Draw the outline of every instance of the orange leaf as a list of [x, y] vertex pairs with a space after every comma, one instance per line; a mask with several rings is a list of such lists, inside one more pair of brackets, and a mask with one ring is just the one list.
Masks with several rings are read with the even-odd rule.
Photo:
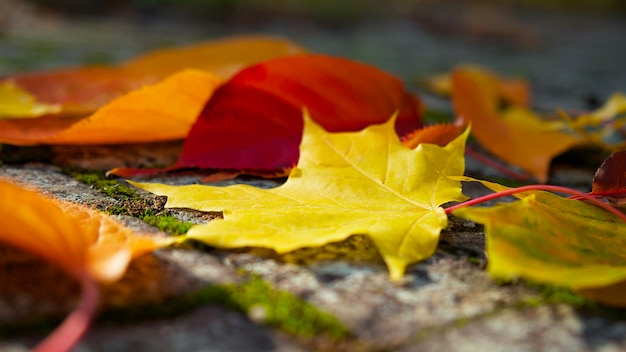
[[[34, 96], [38, 102], [63, 106], [59, 114], [42, 116], [29, 122], [21, 119], [12, 121], [0, 120], [0, 143], [27, 145], [43, 143], [70, 144], [125, 143], [155, 141], [184, 138], [202, 107], [221, 80], [249, 64], [270, 58], [304, 52], [301, 48], [285, 40], [267, 37], [239, 37], [186, 47], [159, 51], [139, 58], [117, 67], [87, 67], [18, 75], [5, 80]], [[108, 102], [111, 102], [86, 120], [77, 123], [84, 116], [90, 114]], [[194, 68], [210, 72], [188, 71], [180, 74], [184, 68]], [[136, 92], [130, 91], [152, 84]], [[168, 76], [172, 75], [163, 82], [155, 83]], [[216, 72], [219, 77], [211, 73]]]
[[88, 118], [55, 116], [46, 117], [33, 120], [0, 120], [0, 142], [18, 145], [30, 145], [42, 143], [55, 144], [97, 144], [146, 142], [177, 139], [181, 139], [185, 137], [202, 108], [213, 92], [222, 81], [211, 73], [194, 70], [187, 70], [176, 74], [157, 84], [145, 87], [118, 98], [100, 109]]
[[158, 79], [147, 81], [138, 76], [131, 76], [119, 68], [102, 66], [81, 67], [21, 74], [4, 78], [5, 80], [13, 83], [34, 96], [38, 102], [50, 104], [61, 104], [63, 108], [62, 113], [89, 114], [112, 99], [142, 86], [147, 83], [154, 83]]
[[[522, 79], [512, 78], [500, 77], [480, 67], [469, 65], [464, 65], [457, 68], [460, 70], [479, 70], [492, 79], [492, 82], [496, 88], [499, 97], [510, 104], [527, 106], [530, 105], [531, 96], [528, 82]], [[448, 96], [452, 94], [452, 79], [450, 74], [445, 73], [432, 76], [424, 80], [426, 88], [437, 94]]]
[[499, 111], [499, 97], [507, 93], [510, 99], [523, 102], [522, 96], [516, 96], [520, 88], [514, 86], [506, 88], [501, 84], [496, 77], [482, 70], [465, 68], [455, 70], [452, 76], [453, 86], [453, 102], [456, 113], [472, 123], [472, 133], [484, 148], [504, 161], [518, 166], [525, 170], [530, 172], [541, 182], [547, 182], [549, 165], [552, 158], [574, 146], [583, 143], [579, 137], [546, 127], [545, 129], [537, 128], [544, 122], [530, 111], [518, 106], [515, 111], [518, 116], [522, 114], [525, 120], [529, 120], [527, 125], [512, 118], [508, 119]]
[[355, 131], [372, 124], [383, 122], [396, 112], [396, 131], [403, 136], [421, 125], [422, 102], [417, 97], [407, 91], [400, 80], [372, 66], [341, 58], [324, 55], [298, 55], [269, 60], [259, 64], [247, 67], [217, 89], [194, 124], [185, 140], [179, 160], [174, 166], [165, 169], [133, 170], [117, 168], [108, 173], [125, 176], [169, 171], [190, 168], [215, 169], [269, 175], [293, 166], [298, 160], [298, 147], [302, 134], [302, 109], [306, 108], [314, 120], [330, 131]]
[[244, 36], [235, 37], [197, 44], [185, 47], [161, 50], [146, 54], [125, 63], [121, 68], [136, 75], [164, 77], [185, 68], [191, 68], [208, 71], [225, 80], [231, 77], [246, 66], [280, 56], [286, 56], [305, 53], [305, 49], [289, 41], [267, 36]]
[[152, 239], [138, 235], [109, 217], [94, 210], [70, 203], [66, 203], [47, 198], [36, 192], [28, 190], [6, 181], [0, 180], [0, 211], [7, 220], [0, 229], [0, 241], [4, 242], [39, 256], [59, 266], [74, 276], [80, 278], [86, 275], [104, 283], [113, 282], [121, 277], [131, 259], [159, 248], [159, 243]]
[[277, 38], [261, 36], [242, 36], [207, 42], [178, 48], [159, 50], [144, 55], [115, 67], [99, 66], [89, 66], [20, 74], [4, 78], [33, 95], [39, 102], [53, 104], [62, 104], [65, 112], [86, 114], [92, 112], [112, 99], [148, 84], [156, 83], [164, 78], [184, 69], [197, 69], [211, 72], [226, 80], [243, 67], [275, 57], [303, 53], [305, 50], [289, 41]]
[[453, 140], [463, 132], [464, 128], [462, 125], [462, 120], [460, 119], [453, 124], [437, 124], [425, 127], [414, 131], [402, 138], [402, 142], [406, 147], [414, 149], [421, 143], [426, 143], [435, 144], [441, 146], [445, 146]]

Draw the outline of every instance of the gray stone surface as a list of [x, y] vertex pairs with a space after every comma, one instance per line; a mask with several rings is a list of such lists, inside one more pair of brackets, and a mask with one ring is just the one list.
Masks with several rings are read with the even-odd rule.
[[[347, 250], [344, 258], [333, 255], [332, 247], [325, 251], [330, 260], [300, 260], [299, 264], [289, 263], [290, 257], [278, 257], [267, 251], [218, 251], [204, 252], [192, 249], [165, 249], [136, 260], [122, 280], [104, 290], [104, 305], [153, 303], [193, 291], [207, 284], [236, 282], [239, 270], [255, 273], [279, 289], [291, 292], [335, 316], [351, 330], [359, 341], [359, 348], [367, 350], [518, 350], [609, 351], [626, 343], [620, 332], [626, 325], [601, 316], [585, 315], [566, 305], [526, 307], [524, 302], [535, 300], [540, 296], [525, 285], [497, 285], [484, 272], [484, 237], [479, 226], [453, 217], [450, 228], [443, 233], [439, 249], [430, 259], [410, 267], [402, 283], [392, 283], [382, 262], [374, 253], [365, 261]], [[256, 350], [289, 351], [307, 348], [262, 325], [251, 323], [246, 316], [216, 307], [204, 307], [176, 318], [135, 323], [131, 326], [94, 326], [77, 351], [155, 350], [208, 350]], [[34, 316], [61, 317], [70, 310], [79, 294], [74, 283], [52, 267], [35, 259], [6, 249], [1, 267], [6, 271], [8, 261], [12, 266], [11, 275], [0, 275], [0, 317], [4, 323], [25, 320]], [[0, 167], [0, 176], [19, 180], [58, 198], [99, 207], [115, 201], [61, 173], [57, 167], [37, 163], [21, 165], [4, 165]], [[28, 335], [4, 341], [6, 348], [22, 348], [33, 344], [43, 335]], [[189, 182], [189, 176], [159, 176], [159, 180], [175, 184]], [[373, 246], [363, 238], [355, 240], [354, 251], [373, 251]], [[135, 220], [121, 218], [138, 231], [159, 232]], [[176, 216], [191, 220], [196, 214], [181, 210]], [[19, 266], [29, 276], [16, 276], [14, 272]], [[55, 289], [41, 291], [39, 284]], [[267, 187], [276, 183], [263, 181]]]
[[[303, 249], [296, 254], [281, 256], [262, 250], [221, 251], [186, 248], [163, 249], [134, 261], [122, 281], [104, 288], [104, 308], [119, 305], [155, 303], [190, 292], [209, 284], [237, 282], [241, 269], [256, 274], [279, 289], [289, 291], [335, 316], [353, 332], [356, 340], [345, 345], [331, 346], [303, 343], [256, 322], [250, 317], [215, 306], [205, 306], [173, 318], [154, 319], [121, 326], [96, 324], [75, 351], [292, 351], [327, 348], [331, 350], [472, 351], [616, 351], [626, 349], [626, 323], [563, 304], [528, 305], [541, 297], [535, 290], [519, 283], [498, 285], [485, 273], [484, 236], [479, 225], [453, 218], [434, 257], [409, 267], [402, 283], [390, 283], [385, 267], [367, 240], [356, 235], [344, 244], [326, 246], [323, 250]], [[240, 23], [227, 28], [211, 24], [199, 28], [176, 22], [175, 32], [169, 23], [140, 25], [129, 22], [118, 23], [76, 20], [64, 22], [47, 17], [41, 19], [27, 6], [18, 6], [23, 21], [12, 20], [0, 9], [4, 35], [0, 40], [0, 74], [20, 69], [44, 68], [81, 63], [91, 55], [107, 54], [110, 61], [120, 61], [148, 48], [244, 32], [283, 34], [317, 51], [351, 57], [381, 66], [412, 82], [421, 75], [444, 71], [461, 62], [477, 62], [509, 74], [522, 74], [530, 77], [535, 85], [538, 106], [551, 109], [558, 107], [583, 108], [585, 96], [590, 94], [605, 98], [610, 92], [624, 88], [626, 51], [620, 49], [626, 29], [623, 19], [507, 12], [495, 17], [492, 10], [481, 8], [470, 14], [457, 7], [440, 7], [429, 14], [335, 29], [320, 28], [308, 23], [291, 28], [292, 21], [263, 22], [257, 27]], [[0, 176], [15, 180], [57, 198], [102, 209], [121, 203], [62, 173], [53, 163], [103, 170], [119, 166], [168, 165], [175, 160], [182, 144], [174, 142], [145, 145], [76, 147], [57, 146], [47, 149], [45, 162], [0, 165]], [[79, 296], [77, 285], [57, 269], [21, 252], [0, 246], [0, 324], [16, 324], [39, 318], [61, 318], [71, 310]], [[553, 181], [585, 188], [593, 169], [567, 166], [554, 168]], [[24, 351], [45, 335], [26, 331], [0, 340], [0, 351]], [[182, 184], [197, 182], [202, 175], [179, 174], [147, 178], [152, 181]], [[122, 216], [117, 218], [135, 230], [163, 236], [159, 231], [134, 218]], [[211, 218], [197, 212], [179, 209], [173, 214], [181, 220], [202, 223]], [[424, 94], [428, 103], [440, 109], [450, 109], [442, 100]], [[469, 161], [467, 170], [477, 175], [486, 174], [483, 166]], [[485, 192], [478, 186], [469, 184], [465, 193], [475, 196]], [[256, 186], [273, 187], [279, 183], [269, 181], [247, 180]], [[48, 56], [40, 56], [41, 45], [47, 45]]]
[[597, 317], [586, 316], [577, 312], [569, 306], [559, 304], [557, 305], [518, 309], [511, 308], [477, 319], [472, 320], [465, 325], [455, 329], [444, 329], [439, 333], [422, 340], [418, 339], [414, 344], [408, 344], [402, 351], [514, 351], [623, 351], [626, 346], [624, 335], [626, 331], [626, 324]]

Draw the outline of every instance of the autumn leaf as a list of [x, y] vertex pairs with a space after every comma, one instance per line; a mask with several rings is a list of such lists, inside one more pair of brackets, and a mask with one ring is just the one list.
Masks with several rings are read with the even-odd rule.
[[56, 113], [60, 111], [61, 107], [58, 105], [41, 103], [37, 102], [35, 98], [27, 92], [10, 82], [0, 82], [0, 119], [17, 118], [31, 118], [40, 116], [45, 114]]
[[34, 72], [28, 72], [2, 77], [3, 82], [13, 84], [34, 97], [37, 103], [53, 104], [62, 106], [58, 114], [85, 115], [92, 113], [101, 106], [113, 99], [147, 84], [157, 83], [154, 79], [145, 80], [141, 77], [134, 76], [128, 77], [128, 74], [116, 67], [100, 66], [85, 66], [73, 68], [67, 68]]
[[304, 48], [288, 40], [270, 36], [254, 35], [252, 36], [236, 36], [177, 48], [163, 49], [142, 55], [121, 65], [122, 69], [135, 75], [165, 77], [187, 68], [202, 70], [211, 72], [225, 81], [247, 66], [278, 57], [302, 54], [308, 52]]
[[[460, 65], [456, 70], [478, 71], [489, 77], [500, 98], [506, 102], [515, 105], [528, 106], [531, 100], [529, 83], [525, 80], [520, 78], [509, 78], [500, 76], [493, 72], [481, 67], [472, 65]], [[422, 81], [427, 89], [437, 94], [445, 96], [451, 96], [453, 92], [452, 74], [447, 73], [435, 75], [428, 77]]]
[[[611, 213], [594, 205], [574, 199], [567, 199], [544, 191], [535, 191], [519, 194], [520, 200], [491, 207], [463, 207], [453, 212], [453, 214], [485, 225], [487, 255], [489, 260], [487, 269], [493, 278], [509, 280], [518, 277], [553, 285], [569, 287], [576, 290], [589, 290], [596, 293], [595, 299], [607, 302], [596, 291], [605, 286], [622, 283], [626, 278], [626, 225], [622, 219]], [[626, 300], [622, 299], [621, 305], [626, 306]]]
[[110, 218], [94, 210], [73, 204], [53, 200], [4, 180], [0, 179], [0, 212], [11, 221], [6, 222], [0, 230], [0, 241], [4, 242], [37, 255], [59, 266], [76, 277], [86, 274], [100, 282], [108, 283], [120, 279], [129, 261], [133, 258], [158, 248], [158, 243], [150, 238], [138, 235]]
[[405, 146], [409, 148], [416, 148], [419, 144], [424, 143], [436, 144], [440, 146], [444, 146], [453, 140], [463, 132], [464, 128], [462, 119], [458, 119], [454, 124], [441, 123], [423, 127], [412, 132], [403, 137], [402, 136], [402, 141]]
[[626, 193], [626, 151], [614, 153], [607, 158], [598, 169], [594, 175], [591, 194], [595, 196], [607, 198], [612, 204], [621, 205], [625, 203]]
[[[204, 105], [218, 85], [226, 77], [248, 64], [273, 57], [298, 53], [304, 51], [288, 41], [267, 37], [236, 37], [229, 39], [183, 48], [172, 49], [155, 52], [116, 67], [83, 67], [37, 73], [29, 73], [6, 78], [4, 85], [17, 87], [26, 94], [33, 95], [37, 100], [30, 105], [50, 104], [61, 108], [58, 113], [48, 110], [40, 110], [41, 114], [49, 114], [33, 120], [0, 120], [0, 142], [18, 145], [51, 144], [107, 144], [145, 142], [184, 138]], [[203, 71], [182, 69], [194, 67]]]
[[574, 117], [563, 111], [559, 111], [559, 115], [563, 118], [566, 125], [571, 129], [577, 133], [586, 141], [591, 144], [612, 152], [623, 150], [626, 146], [625, 136], [626, 116], [626, 95], [619, 93], [614, 93], [606, 102], [603, 106], [589, 113], [585, 113]]
[[383, 122], [397, 112], [396, 129], [400, 135], [404, 135], [421, 126], [422, 103], [405, 89], [400, 80], [374, 67], [345, 59], [322, 55], [299, 55], [270, 60], [244, 69], [217, 90], [207, 104], [185, 140], [179, 160], [174, 166], [163, 170], [116, 169], [109, 172], [117, 175], [128, 177], [136, 174], [149, 173], [187, 168], [200, 168], [242, 171], [265, 174], [279, 172], [294, 165], [298, 159], [298, 145], [301, 139], [302, 123], [302, 109], [306, 107], [314, 120], [330, 131], [357, 131], [371, 124]]
[[101, 213], [78, 205], [53, 200], [4, 180], [0, 179], [0, 211], [6, 220], [0, 230], [0, 241], [36, 255], [60, 267], [80, 281], [83, 291], [83, 296], [77, 309], [47, 338], [34, 350], [39, 351], [61, 351], [70, 350], [86, 330], [98, 304], [99, 290], [97, 283], [110, 283], [119, 279], [132, 259], [146, 253], [153, 251], [167, 242], [160, 243], [153, 239], [137, 234]]
[[556, 156], [573, 147], [585, 143], [580, 137], [574, 134], [555, 129], [554, 125], [544, 121], [530, 110], [521, 106], [517, 106], [505, 113], [499, 112], [499, 91], [497, 79], [478, 69], [458, 69], [452, 74], [453, 88], [453, 102], [456, 113], [472, 123], [472, 133], [484, 148], [502, 160], [517, 166], [531, 173], [542, 183], [547, 181], [550, 161]]
[[138, 187], [156, 194], [168, 196], [167, 208], [190, 208], [202, 211], [223, 211], [225, 218], [192, 227], [186, 236], [216, 247], [233, 248], [250, 246], [271, 248], [281, 253], [343, 240], [354, 234], [365, 234], [373, 239], [387, 265], [392, 279], [400, 280], [407, 265], [428, 258], [436, 248], [440, 231], [447, 226], [447, 218], [440, 204], [463, 199], [459, 182], [447, 179], [445, 175], [461, 175], [464, 169], [464, 147], [468, 131], [444, 147], [423, 143], [413, 150], [403, 146], [394, 131], [395, 118], [381, 125], [372, 125], [359, 132], [329, 133], [305, 115], [304, 134], [302, 138], [300, 160], [284, 185], [273, 189], [264, 190], [245, 185], [218, 187], [200, 185], [174, 186], [146, 183], [132, 183]]
[[3, 79], [12, 83], [34, 96], [38, 102], [53, 104], [61, 104], [73, 114], [78, 112], [88, 114], [115, 98], [148, 84], [153, 84], [173, 74], [186, 69], [196, 69], [211, 72], [224, 80], [229, 78], [239, 70], [249, 65], [276, 57], [304, 53], [304, 49], [287, 40], [266, 36], [238, 36], [234, 37], [168, 49], [160, 49], [130, 60], [117, 66], [89, 66], [37, 72], [30, 72], [4, 77]]
[[218, 77], [206, 72], [194, 70], [186, 70], [173, 75], [162, 82], [139, 89], [112, 101], [87, 118], [77, 117], [47, 117], [29, 121], [17, 120], [0, 120], [0, 142], [17, 145], [52, 144], [101, 144], [149, 142], [184, 138], [204, 105], [221, 81]]

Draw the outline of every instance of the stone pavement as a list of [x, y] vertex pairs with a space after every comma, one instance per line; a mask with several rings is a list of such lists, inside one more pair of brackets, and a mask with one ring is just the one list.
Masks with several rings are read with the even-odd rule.
[[[358, 235], [345, 242], [283, 256], [260, 250], [221, 251], [200, 246], [163, 249], [135, 261], [122, 281], [105, 288], [101, 316], [75, 351], [290, 351], [323, 350], [369, 351], [395, 350], [402, 351], [618, 351], [626, 349], [626, 316], [623, 311], [594, 307], [570, 293], [520, 282], [496, 283], [485, 273], [484, 235], [479, 225], [452, 218], [433, 257], [410, 267], [402, 283], [390, 283], [385, 267], [367, 239]], [[527, 75], [535, 83], [538, 107], [584, 108], [589, 100], [605, 98], [612, 91], [626, 88], [626, 71], [621, 67], [626, 58], [621, 41], [626, 30], [623, 19], [570, 17], [524, 13], [505, 13], [511, 17], [504, 29], [479, 29], [458, 13], [440, 11], [428, 22], [419, 17], [339, 29], [326, 29], [304, 24], [292, 30], [290, 21], [226, 28], [209, 25], [201, 29], [181, 25], [178, 34], [162, 35], [169, 24], [148, 28], [164, 31], [156, 33], [130, 22], [118, 27], [106, 22], [69, 22], [47, 33], [17, 25], [0, 40], [0, 72], [9, 73], [30, 56], [28, 68], [80, 63], [90, 55], [106, 53], [113, 62], [167, 41], [186, 42], [243, 31], [284, 34], [312, 49], [375, 63], [413, 82], [420, 75], [449, 69], [453, 64], [474, 61], [507, 73]], [[66, 173], [68, 166], [91, 170], [105, 170], [114, 167], [173, 163], [180, 148], [180, 141], [150, 145], [75, 147], [1, 148], [0, 176], [15, 179], [52, 196], [106, 210], [129, 206], [121, 197], [110, 196]], [[77, 285], [57, 269], [26, 254], [0, 246], [0, 351], [23, 351], [34, 345], [74, 306], [79, 294]], [[195, 304], [177, 313], [163, 313], [160, 308], [180, 304], [183, 297], [213, 285], [239, 284], [253, 273], [276, 290], [290, 293], [335, 317], [351, 334], [338, 340], [322, 336], [304, 337], [264, 324], [267, 307], [250, 306], [243, 312], [218, 302]], [[578, 187], [588, 187], [594, 168], [561, 163], [557, 165], [551, 181]], [[156, 177], [151, 180], [176, 184], [195, 182], [200, 177], [191, 173]], [[158, 233], [157, 229], [132, 216], [120, 215], [118, 219], [136, 230]], [[207, 215], [187, 210], [172, 211], [173, 216], [188, 222], [207, 221]], [[161, 203], [151, 195], [138, 191], [140, 198], [160, 212]], [[47, 56], [30, 58], [42, 43], [48, 43]], [[448, 109], [442, 100], [425, 96], [432, 107]], [[468, 172], [481, 176], [484, 168], [469, 161]], [[275, 181], [237, 180], [266, 187], [277, 185]], [[144, 307], [146, 318], [133, 317], [132, 307]], [[471, 195], [481, 190], [467, 189]], [[129, 34], [121, 36], [120, 27]], [[435, 30], [443, 26], [449, 31]]]

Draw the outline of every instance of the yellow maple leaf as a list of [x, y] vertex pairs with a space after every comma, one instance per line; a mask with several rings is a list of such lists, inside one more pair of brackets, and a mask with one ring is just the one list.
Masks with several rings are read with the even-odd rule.
[[251, 246], [271, 248], [281, 253], [343, 240], [354, 234], [364, 234], [372, 238], [388, 267], [392, 280], [399, 280], [403, 275], [407, 265], [428, 258], [436, 249], [440, 231], [447, 226], [447, 216], [440, 204], [466, 199], [461, 192], [460, 182], [448, 179], [447, 175], [462, 175], [464, 171], [464, 148], [468, 130], [444, 147], [431, 144], [421, 144], [414, 150], [403, 146], [394, 130], [394, 118], [382, 125], [373, 125], [359, 132], [328, 133], [305, 115], [305, 127], [300, 149], [300, 160], [285, 184], [273, 189], [264, 190], [245, 185], [218, 187], [199, 185], [176, 186], [146, 183], [132, 183], [138, 187], [156, 194], [168, 196], [167, 208], [190, 208], [202, 211], [223, 211], [225, 218], [192, 227], [186, 236], [216, 247], [231, 248]]

